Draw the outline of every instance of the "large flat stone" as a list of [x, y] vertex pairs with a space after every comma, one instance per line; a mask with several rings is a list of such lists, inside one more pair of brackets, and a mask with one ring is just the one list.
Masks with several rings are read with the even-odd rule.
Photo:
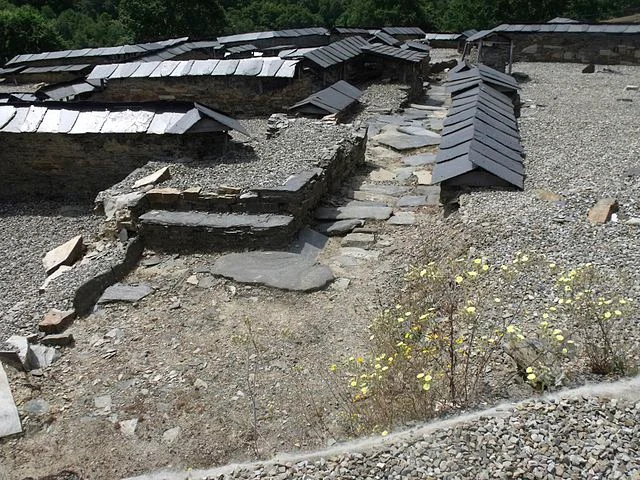
[[440, 139], [440, 135], [433, 132], [423, 127], [415, 126], [400, 126], [397, 128], [398, 132], [410, 135], [417, 136], [423, 136], [436, 138]]
[[410, 190], [410, 187], [397, 185], [391, 185], [369, 184], [363, 183], [357, 188], [361, 191], [368, 192], [385, 195], [397, 197], [402, 195], [406, 193]]
[[311, 291], [321, 289], [331, 282], [334, 277], [330, 267], [318, 265], [312, 260], [302, 255], [289, 252], [262, 252], [235, 253], [222, 256], [214, 264], [212, 268], [213, 274], [229, 278], [241, 283], [260, 284], [280, 289], [296, 291]]
[[392, 208], [382, 205], [371, 205], [369, 206], [358, 206], [336, 207], [322, 207], [316, 210], [315, 218], [323, 220], [365, 219], [380, 220], [386, 220], [392, 215]]
[[340, 220], [332, 222], [326, 222], [320, 223], [314, 226], [314, 230], [326, 236], [338, 236], [346, 234], [352, 231], [354, 228], [363, 226], [365, 222], [361, 219], [348, 219], [346, 220]]
[[71, 266], [79, 258], [82, 252], [83, 244], [82, 236], [78, 235], [70, 240], [48, 252], [43, 259], [43, 265], [48, 276], [62, 265]]
[[416, 220], [414, 213], [410, 212], [395, 212], [393, 216], [387, 221], [388, 224], [393, 225], [414, 225]]
[[138, 180], [134, 183], [133, 188], [137, 188], [158, 183], [171, 178], [169, 167], [163, 167], [153, 173], [142, 178]]
[[392, 196], [370, 192], [357, 190], [352, 192], [350, 196], [355, 200], [359, 201], [372, 202], [389, 206], [394, 206], [397, 201], [397, 198]]
[[372, 137], [372, 140], [376, 141], [381, 144], [386, 145], [397, 150], [401, 151], [420, 148], [428, 146], [440, 145], [440, 136], [436, 134], [430, 135], [411, 135], [399, 132], [388, 131]]
[[299, 232], [298, 236], [292, 245], [289, 250], [292, 253], [300, 254], [310, 259], [316, 259], [329, 240], [327, 236], [309, 228], [305, 227]]
[[22, 432], [21, 423], [17, 408], [14, 402], [7, 376], [1, 363], [0, 364], [0, 438], [17, 434]]
[[132, 303], [137, 302], [148, 295], [153, 292], [153, 288], [146, 284], [128, 285], [120, 283], [116, 283], [106, 289], [98, 301], [99, 304], [104, 304], [118, 302], [127, 302]]
[[433, 164], [436, 162], [436, 154], [430, 153], [421, 154], [403, 157], [402, 161], [405, 165], [409, 166], [413, 166], [415, 167]]
[[397, 204], [398, 207], [417, 207], [427, 205], [427, 200], [426, 196], [405, 196], [400, 198]]

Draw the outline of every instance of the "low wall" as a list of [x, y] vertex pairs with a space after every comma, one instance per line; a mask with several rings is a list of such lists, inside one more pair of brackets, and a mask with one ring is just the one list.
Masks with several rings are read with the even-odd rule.
[[218, 155], [224, 150], [227, 138], [226, 133], [190, 133], [182, 135], [120, 134], [84, 134], [76, 135], [33, 133], [0, 133], [0, 200], [31, 200], [38, 199], [93, 200], [98, 193], [123, 179], [134, 170], [152, 160], [167, 159], [200, 159]]
[[626, 35], [579, 33], [540, 33], [524, 34], [509, 32], [510, 37], [514, 40], [514, 57], [516, 61], [547, 62], [572, 62], [602, 64], [640, 64], [640, 35]]
[[288, 107], [305, 98], [313, 92], [311, 78], [305, 77], [292, 79], [280, 78], [196, 76], [186, 76], [184, 77], [135, 78], [112, 79], [107, 82], [105, 89], [91, 96], [91, 101], [120, 102], [134, 102], [164, 100], [191, 101], [200, 103], [234, 116], [249, 115], [268, 115], [279, 112], [286, 112]]

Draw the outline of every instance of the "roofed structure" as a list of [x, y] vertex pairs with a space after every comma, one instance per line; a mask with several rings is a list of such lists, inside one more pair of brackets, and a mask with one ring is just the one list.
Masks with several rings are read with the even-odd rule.
[[403, 42], [395, 38], [387, 33], [383, 31], [377, 31], [369, 40], [370, 42], [375, 43], [380, 42], [387, 45], [392, 46], [399, 46]]
[[[449, 74], [447, 86], [452, 93], [452, 104], [444, 121], [440, 149], [437, 155], [432, 177], [432, 182], [450, 186], [486, 187], [491, 186], [513, 186], [523, 189], [525, 173], [522, 148], [512, 99], [494, 88], [492, 84], [483, 80], [504, 76], [499, 72], [489, 72], [485, 66], [481, 71], [477, 67], [466, 71]], [[459, 77], [462, 73], [475, 77], [478, 82], [459, 83]], [[455, 88], [451, 88], [450, 82], [458, 84]]]
[[315, 93], [303, 100], [290, 107], [290, 111], [317, 116], [322, 116], [340, 113], [355, 103], [364, 94], [360, 90], [345, 81], [339, 81], [325, 89]]
[[409, 39], [403, 37], [418, 38], [424, 38], [425, 32], [421, 28], [417, 27], [383, 27], [381, 30], [386, 33], [402, 40]]
[[298, 47], [317, 46], [329, 43], [329, 32], [326, 28], [320, 27], [314, 27], [312, 28], [293, 29], [274, 31], [253, 32], [219, 37], [218, 41], [226, 47], [230, 47], [238, 45], [250, 43], [260, 48], [272, 46], [283, 43], [292, 44]]
[[276, 57], [266, 57], [264, 58], [238, 59], [223, 59], [174, 61], [170, 60], [158, 62], [137, 62], [102, 65], [96, 66], [87, 78], [89, 81], [130, 78], [149, 78], [199, 76], [243, 76], [260, 77], [291, 78], [295, 76], [298, 61], [281, 59]]
[[362, 53], [362, 48], [370, 45], [365, 39], [359, 36], [353, 36], [307, 52], [303, 55], [304, 59], [313, 63], [322, 68], [328, 68], [358, 56]]
[[220, 57], [224, 47], [217, 41], [194, 41], [180, 44], [166, 49], [145, 54], [134, 59], [141, 61], [158, 61], [174, 59], [177, 60], [203, 59]]

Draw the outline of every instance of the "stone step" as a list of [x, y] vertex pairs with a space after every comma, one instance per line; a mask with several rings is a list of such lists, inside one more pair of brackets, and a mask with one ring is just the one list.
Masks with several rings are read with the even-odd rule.
[[167, 251], [224, 251], [243, 250], [247, 248], [285, 248], [290, 242], [297, 230], [298, 224], [293, 216], [270, 214], [227, 214], [196, 211], [176, 211], [152, 210], [139, 217], [139, 228], [146, 245], [150, 248]]

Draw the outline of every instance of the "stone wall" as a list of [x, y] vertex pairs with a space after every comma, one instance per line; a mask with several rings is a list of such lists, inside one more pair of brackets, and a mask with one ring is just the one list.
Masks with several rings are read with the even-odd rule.
[[311, 79], [306, 76], [292, 79], [278, 78], [194, 76], [184, 77], [138, 78], [113, 79], [108, 81], [105, 89], [91, 96], [91, 101], [120, 102], [131, 102], [165, 100], [194, 101], [235, 116], [268, 115], [279, 112], [286, 112], [287, 108], [310, 95], [313, 91]]
[[198, 159], [214, 157], [224, 150], [227, 138], [226, 133], [195, 133], [180, 135], [122, 134], [83, 134], [79, 135], [32, 133], [0, 133], [0, 200], [27, 200], [42, 199], [93, 200], [98, 193], [123, 179], [134, 170], [152, 160], [169, 159]]
[[570, 33], [547, 33], [523, 34], [510, 32], [510, 35], [514, 42], [514, 57], [516, 61], [569, 62], [604, 64], [640, 64], [640, 35], [629, 35]]
[[[282, 186], [274, 188], [254, 189], [244, 192], [222, 194], [164, 189], [151, 190], [130, 209], [132, 229], [138, 229], [146, 245], [166, 251], [182, 251], [186, 249], [215, 250], [232, 250], [261, 247], [279, 248], [287, 245], [295, 234], [309, 219], [313, 211], [327, 193], [337, 191], [345, 180], [364, 159], [366, 135], [363, 130], [322, 153], [319, 167], [293, 176]], [[262, 228], [258, 224], [254, 230], [250, 224], [240, 228], [229, 228], [221, 224], [216, 228], [203, 228], [201, 224], [192, 226], [188, 224], [170, 226], [146, 221], [143, 214], [152, 211], [191, 212], [195, 215], [200, 212], [224, 214], [239, 214], [284, 216], [292, 219], [277, 228]]]

